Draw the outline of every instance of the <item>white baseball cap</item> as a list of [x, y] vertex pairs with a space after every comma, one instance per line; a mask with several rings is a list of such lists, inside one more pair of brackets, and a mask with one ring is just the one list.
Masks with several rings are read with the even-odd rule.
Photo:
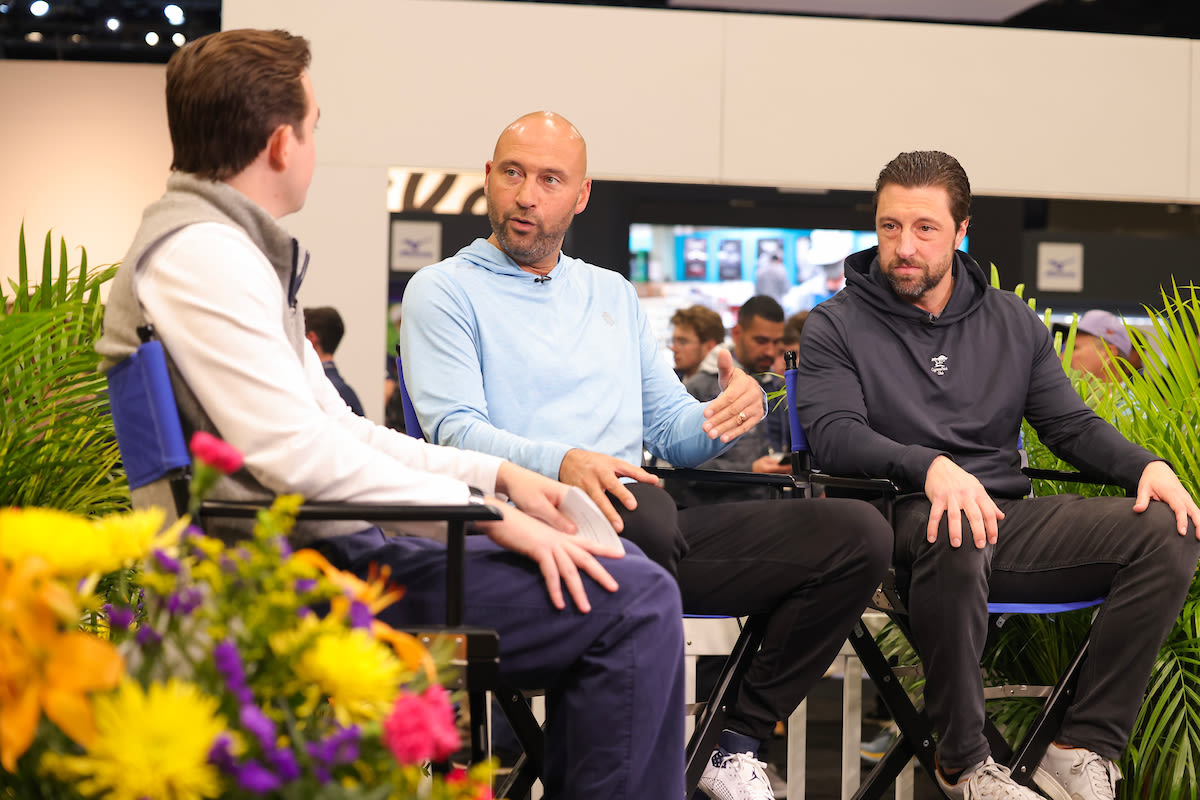
[[1077, 331], [1095, 336], [1105, 341], [1124, 357], [1128, 358], [1132, 351], [1131, 339], [1122, 320], [1114, 314], [1101, 310], [1089, 310], [1078, 319]]

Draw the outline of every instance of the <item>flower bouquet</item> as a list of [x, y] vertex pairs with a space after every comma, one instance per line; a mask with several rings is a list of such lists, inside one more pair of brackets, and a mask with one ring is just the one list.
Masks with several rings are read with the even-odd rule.
[[[44, 509], [0, 509], [0, 798], [110, 798], [114, 800], [197, 800], [201, 798], [429, 798], [433, 800], [491, 800], [489, 764], [432, 776], [427, 763], [443, 761], [460, 747], [449, 695], [438, 682], [438, 663], [417, 640], [376, 620], [375, 613], [402, 598], [385, 569], [365, 581], [336, 569], [314, 551], [291, 552], [286, 540], [301, 498], [287, 495], [259, 514], [253, 539], [229, 547], [190, 526], [186, 517], [163, 531], [164, 514], [156, 510], [112, 515], [96, 520]], [[191, 447], [197, 461], [192, 496], [197, 501], [220, 474], [240, 467], [240, 456], [219, 440], [199, 435]]]

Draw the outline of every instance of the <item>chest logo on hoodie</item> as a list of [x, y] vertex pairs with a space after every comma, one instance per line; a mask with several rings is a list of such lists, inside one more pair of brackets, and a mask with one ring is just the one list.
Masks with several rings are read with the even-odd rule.
[[949, 371], [948, 360], [948, 355], [940, 354], [931, 358], [931, 372], [940, 376], [944, 375]]
[[610, 327], [615, 325], [615, 320], [609, 312], [606, 311], [602, 313], [602, 318]]

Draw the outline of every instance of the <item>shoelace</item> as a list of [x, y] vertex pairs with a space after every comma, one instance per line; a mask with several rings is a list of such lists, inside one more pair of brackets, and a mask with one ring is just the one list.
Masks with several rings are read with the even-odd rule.
[[1008, 768], [1002, 765], [990, 762], [979, 768], [969, 781], [965, 790], [964, 800], [1026, 800], [1031, 796], [1037, 796], [1021, 787], [1012, 780]]
[[761, 798], [773, 800], [773, 794], [770, 783], [765, 771], [766, 764], [756, 759], [751, 752], [729, 754], [722, 763], [722, 767], [731, 767], [736, 770], [739, 777], [749, 787], [757, 793], [761, 792]]
[[1080, 749], [1077, 754], [1071, 768], [1072, 773], [1084, 775], [1097, 797], [1104, 798], [1115, 798], [1116, 783], [1120, 778], [1120, 772], [1116, 764], [1091, 751]]

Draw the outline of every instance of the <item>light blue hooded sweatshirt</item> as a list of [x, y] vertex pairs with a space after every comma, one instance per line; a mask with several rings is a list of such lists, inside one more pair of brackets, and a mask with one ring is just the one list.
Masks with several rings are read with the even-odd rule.
[[405, 288], [400, 339], [405, 382], [427, 438], [434, 443], [491, 453], [557, 480], [563, 456], [572, 448], [590, 449], [640, 465], [643, 442], [652, 453], [677, 466], [693, 466], [720, 454], [727, 446], [702, 431], [704, 405], [693, 399], [657, 352], [657, 345], [633, 287], [623, 276], [562, 254], [546, 280], [522, 270], [507, 255], [482, 238], [450, 258], [418, 271]]

